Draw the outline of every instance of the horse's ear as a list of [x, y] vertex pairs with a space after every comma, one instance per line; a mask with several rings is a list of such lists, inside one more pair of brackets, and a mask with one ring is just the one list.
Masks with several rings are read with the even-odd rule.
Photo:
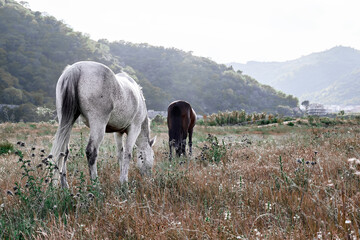
[[154, 137], [154, 138], [149, 141], [149, 143], [151, 147], [155, 144], [157, 136]]

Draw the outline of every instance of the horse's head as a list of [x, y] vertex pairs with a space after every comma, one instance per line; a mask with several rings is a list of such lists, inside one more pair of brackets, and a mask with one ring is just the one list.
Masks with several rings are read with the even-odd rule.
[[156, 141], [156, 135], [153, 139], [149, 140], [147, 140], [140, 145], [142, 146], [138, 146], [137, 155], [137, 163], [138, 167], [140, 170], [141, 174], [145, 174], [150, 175], [151, 173], [151, 169], [153, 165], [154, 159], [154, 152], [152, 148]]

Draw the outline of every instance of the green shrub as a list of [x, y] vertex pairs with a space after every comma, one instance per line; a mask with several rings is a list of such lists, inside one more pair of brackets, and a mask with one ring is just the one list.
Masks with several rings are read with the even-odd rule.
[[9, 153], [14, 152], [14, 147], [12, 143], [11, 145], [11, 143], [7, 141], [4, 141], [0, 143], [0, 155]]
[[75, 213], [76, 215], [88, 213], [89, 208], [92, 204], [96, 204], [103, 201], [103, 194], [101, 193], [96, 181], [93, 181], [91, 185], [86, 186], [84, 174], [80, 172], [78, 185], [74, 187], [78, 190], [74, 196], [68, 189], [62, 189], [53, 185], [51, 179], [54, 166], [51, 162], [46, 159], [36, 166], [33, 166], [33, 161], [20, 158], [19, 161], [21, 165], [22, 173], [21, 182], [15, 182], [13, 189], [7, 191], [7, 194], [13, 196], [17, 200], [10, 206], [5, 206], [0, 215], [0, 239], [31, 239], [40, 227], [46, 229], [47, 224], [53, 216], [66, 224], [68, 213]]
[[264, 125], [278, 122], [278, 120], [277, 115], [268, 114], [264, 113], [256, 113], [248, 114], [243, 110], [239, 111], [225, 112], [218, 112], [216, 115], [215, 113], [204, 117], [203, 122], [204, 125], [213, 126], [236, 125], [239, 124], [253, 124]]
[[207, 161], [211, 163], [215, 163], [217, 164], [221, 162], [227, 151], [224, 141], [223, 140], [221, 145], [219, 142], [216, 136], [209, 133], [205, 144], [202, 148], [200, 156], [200, 160], [203, 161]]
[[157, 124], [164, 124], [166, 122], [166, 118], [161, 115], [157, 114], [159, 115], [156, 115], [154, 119], [152, 119], [152, 123], [153, 122]]

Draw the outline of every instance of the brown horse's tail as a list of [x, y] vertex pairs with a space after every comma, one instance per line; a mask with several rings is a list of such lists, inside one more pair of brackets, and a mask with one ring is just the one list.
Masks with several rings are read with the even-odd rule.
[[74, 123], [80, 114], [80, 110], [78, 96], [78, 84], [80, 77], [81, 73], [79, 67], [71, 66], [66, 68], [62, 75], [60, 77], [57, 86], [57, 94], [56, 98], [57, 106], [57, 111], [59, 122], [59, 126], [55, 138], [51, 153], [56, 160], [62, 151], [65, 151], [66, 144], [69, 140], [72, 127]]
[[171, 110], [171, 129], [169, 129], [169, 135], [170, 141], [174, 141], [174, 143], [175, 147], [179, 147], [180, 143], [181, 143], [183, 134], [182, 121], [182, 113], [180, 107], [176, 105], [175, 104]]

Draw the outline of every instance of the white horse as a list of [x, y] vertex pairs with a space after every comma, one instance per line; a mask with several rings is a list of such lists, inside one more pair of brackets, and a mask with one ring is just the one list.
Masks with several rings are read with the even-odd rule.
[[[107, 67], [102, 64], [94, 62], [85, 61], [83, 62], [78, 62], [66, 68], [59, 79], [56, 88], [56, 105], [59, 124], [51, 152], [56, 162], [53, 180], [55, 183], [60, 180], [63, 188], [68, 188], [68, 184], [66, 178], [66, 162], [69, 152], [68, 144], [72, 127], [77, 118], [81, 115], [83, 121], [90, 129], [90, 135], [86, 151], [91, 180], [98, 178], [96, 162], [99, 148], [104, 136], [105, 132], [113, 132], [117, 143], [118, 159], [120, 167], [120, 183], [128, 182], [128, 177], [129, 163], [132, 158], [132, 151], [135, 144], [137, 145], [137, 165], [142, 174], [150, 174], [154, 159], [154, 154], [152, 148], [156, 138], [150, 140], [150, 121], [147, 115], [147, 110], [144, 98], [140, 87], [133, 79], [123, 72], [116, 75]], [[123, 148], [123, 135], [125, 132], [127, 137]]]

